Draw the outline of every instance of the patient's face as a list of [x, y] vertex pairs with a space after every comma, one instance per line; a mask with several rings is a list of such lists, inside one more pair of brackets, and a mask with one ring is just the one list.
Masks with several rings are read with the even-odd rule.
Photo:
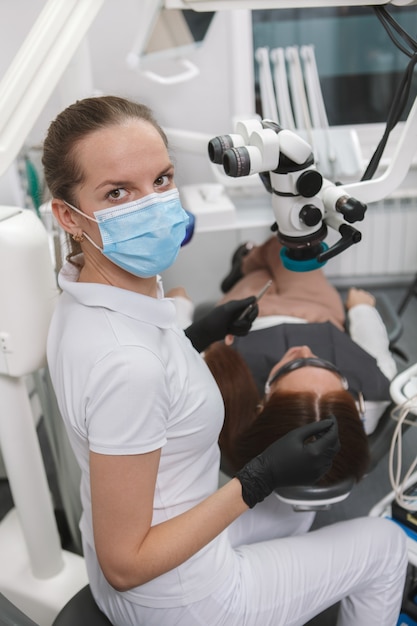
[[[277, 391], [296, 392], [314, 391], [319, 395], [334, 391], [339, 391], [344, 388], [340, 376], [336, 373], [330, 370], [307, 365], [283, 375], [271, 384], [270, 389], [271, 392]], [[302, 358], [317, 357], [308, 346], [297, 346], [289, 349], [280, 360], [272, 369], [269, 374], [269, 380], [285, 364], [296, 359]]]

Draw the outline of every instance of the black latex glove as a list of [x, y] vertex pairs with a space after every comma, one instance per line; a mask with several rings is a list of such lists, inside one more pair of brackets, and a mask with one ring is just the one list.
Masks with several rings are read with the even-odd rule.
[[[247, 335], [259, 311], [255, 296], [251, 296], [241, 300], [234, 300], [215, 307], [206, 315], [199, 320], [190, 325], [184, 332], [190, 340], [197, 351], [202, 352], [211, 344], [216, 341], [222, 340], [228, 334], [239, 336]], [[240, 321], [238, 318], [250, 304], [254, 306], [250, 310]]]
[[[242, 485], [242, 498], [251, 509], [259, 502], [263, 501], [275, 488], [282, 486], [307, 485], [315, 484], [330, 468], [334, 457], [340, 448], [337, 421], [332, 417], [325, 420], [306, 425], [289, 432], [283, 437], [277, 440], [262, 453], [247, 463], [236, 475]], [[313, 441], [305, 442], [312, 437]]]

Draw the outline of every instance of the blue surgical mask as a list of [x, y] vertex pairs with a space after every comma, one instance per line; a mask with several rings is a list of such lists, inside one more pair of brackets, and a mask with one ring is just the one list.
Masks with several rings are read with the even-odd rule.
[[94, 212], [95, 219], [87, 215], [71, 204], [65, 203], [71, 208], [85, 217], [98, 224], [103, 244], [102, 249], [84, 232], [84, 236], [112, 262], [127, 271], [139, 277], [149, 277], [157, 275], [172, 265], [177, 256], [185, 236], [189, 217], [182, 207], [179, 198], [178, 189], [172, 189], [161, 193], [153, 193], [134, 201]]

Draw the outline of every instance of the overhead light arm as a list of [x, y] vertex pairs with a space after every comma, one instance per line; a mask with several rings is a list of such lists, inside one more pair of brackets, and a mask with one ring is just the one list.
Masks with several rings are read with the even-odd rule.
[[39, 116], [105, 0], [67, 0], [63, 2], [49, 0], [42, 11], [0, 83], [0, 176], [4, 173], [16, 157]]

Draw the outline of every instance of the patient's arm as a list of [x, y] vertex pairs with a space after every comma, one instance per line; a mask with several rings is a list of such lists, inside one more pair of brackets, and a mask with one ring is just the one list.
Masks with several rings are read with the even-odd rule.
[[376, 359], [379, 368], [390, 381], [397, 374], [397, 367], [395, 362], [389, 349], [389, 340], [386, 328], [378, 312], [375, 307], [375, 298], [365, 290], [351, 289], [346, 300], [346, 305], [348, 310], [349, 328], [349, 333], [352, 339]]

